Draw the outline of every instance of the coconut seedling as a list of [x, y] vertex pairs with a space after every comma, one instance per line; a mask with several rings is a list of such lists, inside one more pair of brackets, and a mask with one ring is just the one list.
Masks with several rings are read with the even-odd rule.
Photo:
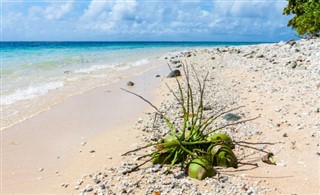
[[[234, 146], [233, 142], [229, 136], [223, 133], [215, 133], [218, 131], [228, 126], [237, 124], [254, 119], [245, 120], [229, 124], [213, 129], [209, 129], [211, 124], [219, 117], [238, 108], [226, 111], [222, 110], [209, 116], [204, 117], [204, 96], [208, 73], [201, 82], [192, 64], [191, 66], [198, 84], [198, 91], [194, 92], [190, 83], [189, 68], [187, 64], [183, 63], [183, 69], [185, 80], [184, 88], [178, 78], [175, 77], [179, 92], [177, 95], [167, 84], [167, 86], [181, 107], [183, 118], [182, 124], [173, 123], [166, 115], [150, 102], [141, 96], [133, 92], [123, 89], [121, 89], [140, 98], [153, 107], [156, 111], [164, 120], [167, 126], [170, 130], [170, 135], [156, 142], [149, 144], [148, 145], [125, 153], [124, 155], [134, 151], [149, 147], [154, 147], [153, 153], [144, 155], [138, 159], [140, 159], [149, 157], [149, 159], [134, 169], [136, 169], [147, 162], [151, 161], [154, 164], [161, 164], [159, 165], [169, 164], [167, 174], [175, 164], [180, 163], [182, 169], [187, 170], [187, 174], [191, 177], [201, 180], [207, 177], [214, 176], [216, 172], [213, 166], [232, 167], [237, 168], [237, 158], [233, 152]], [[194, 98], [197, 93], [198, 98]]]

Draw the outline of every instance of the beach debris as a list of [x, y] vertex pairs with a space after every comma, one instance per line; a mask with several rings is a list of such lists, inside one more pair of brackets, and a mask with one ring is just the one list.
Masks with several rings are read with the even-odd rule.
[[44, 168], [39, 168], [38, 171], [40, 172], [44, 171]]
[[293, 39], [290, 40], [285, 43], [288, 44], [291, 46], [292, 46], [296, 44], [296, 41]]
[[219, 179], [220, 182], [224, 183], [228, 181], [229, 177], [226, 175], [220, 175], [218, 179]]
[[241, 117], [237, 115], [232, 113], [229, 113], [227, 114], [222, 118], [228, 121], [236, 121], [240, 119], [241, 119]]
[[258, 58], [263, 58], [265, 56], [263, 54], [259, 54], [255, 57]]
[[88, 184], [85, 188], [84, 192], [89, 192], [93, 191], [93, 187], [92, 186]]
[[[216, 173], [214, 167], [229, 167], [238, 168], [238, 159], [232, 150], [235, 148], [233, 141], [226, 133], [220, 133], [216, 132], [228, 126], [256, 119], [254, 118], [225, 125], [211, 129], [209, 127], [218, 117], [237, 109], [233, 109], [210, 116], [204, 117], [204, 104], [203, 100], [205, 92], [205, 86], [208, 76], [208, 72], [201, 82], [197, 74], [196, 76], [199, 91], [198, 98], [194, 96], [193, 90], [190, 84], [189, 70], [186, 64], [182, 63], [185, 76], [185, 93], [180, 81], [176, 79], [180, 95], [175, 94], [167, 84], [167, 86], [180, 104], [183, 116], [182, 117], [183, 123], [177, 127], [175, 122], [173, 122], [153, 104], [141, 96], [133, 92], [123, 89], [121, 89], [140, 98], [153, 107], [165, 122], [170, 132], [170, 134], [161, 139], [153, 139], [154, 142], [142, 147], [126, 152], [124, 155], [144, 149], [153, 146], [155, 150], [138, 158], [139, 159], [148, 158], [145, 162], [132, 167], [128, 167], [121, 173], [127, 174], [136, 170], [141, 166], [149, 162], [162, 165], [167, 164], [169, 165], [165, 173], [168, 174], [175, 165], [180, 163], [185, 170], [189, 177], [202, 180], [208, 177], [213, 177]], [[230, 113], [228, 119], [239, 120], [239, 116]], [[195, 68], [191, 65], [193, 69]]]
[[179, 60], [172, 60], [171, 63], [173, 64], [177, 64], [182, 62]]
[[274, 158], [274, 154], [269, 152], [270, 153], [268, 153], [264, 156], [262, 158], [262, 162], [273, 165], [276, 165], [276, 162]]
[[91, 153], [95, 153], [97, 151], [93, 150], [88, 151]]
[[81, 146], [85, 146], [87, 142], [85, 141], [81, 143]]
[[81, 185], [84, 181], [83, 180], [79, 180], [75, 183], [78, 185]]
[[74, 186], [74, 190], [79, 190], [80, 186], [76, 185], [78, 186]]
[[195, 158], [189, 163], [188, 168], [188, 176], [195, 179], [202, 180], [206, 178], [207, 177], [211, 177], [215, 175], [216, 173], [216, 172], [213, 167], [213, 166], [208, 160], [204, 159]]
[[127, 86], [134, 86], [136, 84], [134, 82], [130, 81], [128, 81], [127, 84]]
[[181, 76], [181, 74], [180, 70], [174, 70], [172, 71], [171, 71], [167, 77], [168, 78], [173, 78], [179, 76]]

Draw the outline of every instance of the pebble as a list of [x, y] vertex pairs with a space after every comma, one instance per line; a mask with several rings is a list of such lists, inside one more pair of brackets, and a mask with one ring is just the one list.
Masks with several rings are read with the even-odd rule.
[[134, 82], [130, 81], [128, 81], [127, 84], [129, 86], [134, 86], [136, 84]]
[[85, 189], [85, 192], [89, 192], [93, 191], [93, 187], [92, 186], [88, 184]]

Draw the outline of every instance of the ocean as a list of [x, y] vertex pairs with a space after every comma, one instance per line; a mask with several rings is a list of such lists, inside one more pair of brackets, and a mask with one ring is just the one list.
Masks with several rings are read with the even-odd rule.
[[231, 46], [256, 44], [258, 43], [222, 42], [0, 42], [1, 46], [1, 98], [0, 107], [1, 115], [1, 130], [13, 125], [45, 110], [73, 95], [85, 92], [96, 87], [105, 85], [117, 81], [126, 75], [135, 74], [133, 71], [138, 67], [145, 69], [152, 68], [153, 62], [162, 59], [168, 53], [188, 50], [192, 48], [203, 47]]

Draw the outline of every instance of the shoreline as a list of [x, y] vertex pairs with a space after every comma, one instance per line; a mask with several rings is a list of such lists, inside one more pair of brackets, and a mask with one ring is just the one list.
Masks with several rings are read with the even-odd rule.
[[[149, 70], [142, 74], [126, 78], [110, 85], [96, 88], [85, 93], [73, 96], [51, 108], [8, 129], [1, 132], [2, 137], [1, 144], [2, 148], [3, 170], [3, 188], [0, 192], [7, 193], [45, 193], [49, 191], [54, 192], [59, 192], [61, 183], [68, 177], [65, 172], [71, 175], [74, 173], [60, 170], [70, 162], [70, 159], [80, 154], [90, 159], [92, 155], [97, 155], [99, 151], [86, 151], [80, 152], [78, 151], [86, 145], [92, 144], [97, 137], [102, 136], [111, 132], [118, 133], [112, 130], [120, 126], [128, 128], [131, 123], [143, 113], [147, 106], [143, 101], [131, 104], [132, 99], [136, 99], [132, 95], [120, 90], [120, 87], [135, 90], [149, 98], [154, 100], [153, 90], [157, 86], [161, 79], [154, 77], [158, 74], [166, 75], [169, 68], [161, 66], [155, 69]], [[126, 83], [130, 80], [136, 83], [134, 87], [128, 87]]]
[[[152, 129], [153, 117], [153, 111], [144, 102], [129, 94], [132, 104], [142, 103], [144, 107], [132, 120], [123, 126], [114, 127], [110, 132], [95, 133], [89, 141], [77, 139], [77, 145], [73, 148], [75, 152], [63, 166], [59, 182], [51, 185], [54, 193], [104, 192], [125, 193], [144, 193], [148, 194], [156, 192], [167, 193], [174, 192], [179, 194], [200, 192], [204, 194], [217, 193], [250, 193], [273, 194], [313, 194], [318, 192], [320, 181], [319, 158], [316, 153], [319, 149], [319, 114], [317, 106], [320, 102], [317, 98], [320, 92], [317, 85], [320, 81], [317, 77], [319, 69], [315, 58], [320, 57], [319, 51], [309, 50], [303, 48], [316, 48], [320, 46], [319, 42], [312, 43], [298, 40], [295, 46], [285, 43], [232, 47], [194, 49], [190, 51], [191, 56], [183, 54], [175, 58], [195, 65], [197, 71], [201, 74], [210, 72], [209, 78], [208, 91], [206, 98], [208, 105], [215, 109], [228, 104], [232, 108], [239, 106], [246, 105], [235, 112], [246, 119], [252, 117], [261, 116], [256, 120], [224, 130], [237, 140], [256, 142], [270, 142], [274, 145], [260, 144], [261, 149], [274, 152], [278, 166], [267, 165], [261, 162], [262, 153], [256, 153], [249, 149], [236, 149], [238, 155], [249, 155], [252, 161], [258, 163], [259, 167], [255, 169], [249, 166], [244, 166], [236, 170], [230, 169], [220, 170], [224, 180], [213, 178], [208, 178], [201, 182], [188, 178], [179, 169], [175, 169], [175, 174], [164, 175], [162, 170], [148, 164], [136, 172], [123, 176], [120, 172], [136, 163], [137, 153], [122, 158], [120, 154], [129, 150], [135, 148], [167, 134], [164, 122], [158, 121], [159, 129]], [[151, 98], [142, 94], [146, 98], [168, 113], [170, 117], [179, 121], [179, 107], [164, 84], [166, 81], [175, 91], [174, 80], [164, 79], [161, 83], [159, 78], [154, 78], [159, 82]], [[35, 167], [34, 172], [39, 175], [45, 173], [46, 168], [42, 171], [36, 170], [42, 167]], [[169, 71], [163, 66], [159, 68], [166, 73], [160, 74], [166, 76]], [[46, 182], [46, 177], [42, 177], [37, 183]], [[219, 119], [216, 124], [224, 124], [223, 119]], [[149, 78], [159, 74], [154, 72]], [[110, 139], [112, 134], [116, 139]], [[67, 173], [71, 176], [62, 175]], [[292, 50], [297, 53], [290, 53]], [[82, 146], [83, 141], [87, 142]], [[120, 144], [111, 149], [116, 144]], [[78, 154], [87, 154], [82, 156]]]
[[[162, 56], [155, 57], [155, 53], [153, 56], [149, 56], [150, 59], [146, 58], [136, 61], [123, 63], [123, 70], [113, 70], [113, 72], [107, 68], [101, 71], [111, 71], [102, 77], [93, 75], [87, 75], [91, 79], [87, 78], [77, 79], [80, 81], [75, 81], [75, 83], [72, 83], [73, 75], [69, 78], [68, 77], [70, 73], [66, 73], [65, 76], [66, 76], [65, 81], [58, 81], [64, 83], [62, 88], [59, 88], [52, 90], [47, 91], [47, 93], [43, 95], [29, 99], [19, 101], [12, 105], [2, 105], [2, 112], [6, 111], [4, 118], [2, 122], [0, 131], [4, 131], [9, 128], [41, 113], [49, 110], [56, 105], [63, 102], [69, 98], [74, 96], [83, 94], [96, 88], [111, 85], [123, 79], [135, 76], [140, 75], [148, 71], [159, 67], [163, 62]], [[132, 65], [136, 63], [147, 59], [146, 64], [140, 65]], [[24, 108], [25, 104], [28, 104], [28, 108]], [[19, 106], [23, 108], [22, 110], [19, 110]], [[9, 113], [9, 111], [14, 113]]]

